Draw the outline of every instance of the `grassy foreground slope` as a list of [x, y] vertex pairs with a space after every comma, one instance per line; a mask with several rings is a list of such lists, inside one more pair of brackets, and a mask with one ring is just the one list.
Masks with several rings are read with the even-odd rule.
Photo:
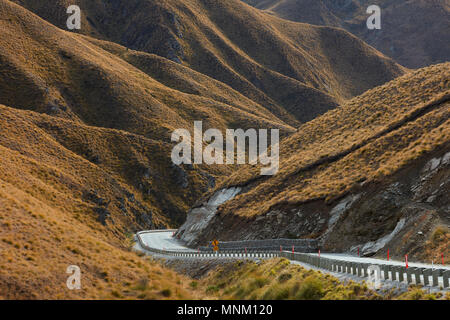
[[[308, 121], [334, 107], [345, 99], [352, 97], [403, 74], [405, 69], [344, 30], [294, 23], [268, 15], [237, 0], [224, 1], [214, 0], [201, 1], [195, 0], [182, 1], [168, 0], [164, 1], [148, 0], [115, 1], [111, 2], [78, 0], [69, 3], [79, 5], [83, 14], [81, 33], [120, 44], [136, 50], [157, 54], [182, 64], [222, 82], [264, 107], [276, 116], [291, 125]], [[66, 11], [69, 1], [16, 0], [21, 4], [61, 28], [66, 28]]]
[[410, 287], [407, 292], [400, 292], [393, 290], [381, 290], [377, 292], [368, 288], [367, 283], [359, 283], [351, 281], [342, 282], [328, 274], [313, 270], [307, 270], [300, 266], [291, 264], [287, 259], [274, 259], [257, 263], [251, 262], [245, 263], [241, 261], [231, 264], [225, 265], [210, 273], [207, 278], [202, 279], [199, 283], [206, 287], [206, 292], [218, 296], [223, 299], [265, 300], [269, 299], [280, 300], [423, 300], [450, 299], [450, 294], [435, 293], [429, 294], [417, 287]]
[[[61, 120], [29, 111], [22, 111], [0, 105], [0, 228], [0, 298], [10, 299], [99, 298], [117, 298], [120, 291], [122, 297], [139, 298], [197, 298], [198, 294], [189, 289], [187, 279], [152, 263], [147, 262], [128, 250], [130, 244], [124, 234], [131, 235], [129, 226], [150, 223], [154, 218], [157, 222], [158, 217], [152, 218], [138, 200], [124, 199], [124, 211], [112, 205], [108, 206], [91, 191], [96, 189], [104, 197], [120, 197], [127, 193], [127, 187], [105, 167], [101, 168], [91, 163], [63, 146], [56, 131], [65, 132], [64, 137], [87, 135], [89, 139], [105, 143], [129, 142], [122, 146], [130, 151], [142, 143], [142, 137], [130, 136], [126, 137], [123, 133], [108, 129], [101, 129], [77, 126], [66, 120]], [[68, 290], [66, 286], [66, 268], [70, 265], [78, 265], [81, 269], [82, 290]], [[111, 212], [106, 226], [99, 222], [99, 217], [107, 211]], [[149, 283], [147, 291], [143, 296], [139, 286], [142, 281]], [[112, 147], [110, 155], [115, 156]], [[158, 144], [154, 143], [156, 151]], [[146, 141], [147, 146], [152, 142]]]

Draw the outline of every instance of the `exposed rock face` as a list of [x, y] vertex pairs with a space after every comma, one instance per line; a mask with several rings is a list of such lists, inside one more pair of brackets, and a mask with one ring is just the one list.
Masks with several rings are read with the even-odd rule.
[[375, 254], [394, 238], [394, 236], [400, 232], [403, 228], [405, 225], [405, 218], [402, 218], [397, 224], [394, 230], [389, 234], [381, 238], [376, 241], [372, 241], [367, 243], [361, 248], [361, 252], [363, 256], [369, 256]]
[[240, 192], [241, 188], [231, 188], [227, 189], [223, 189], [217, 192], [206, 202], [202, 206], [193, 209], [188, 213], [186, 221], [176, 234], [177, 237], [186, 242], [187, 245], [192, 245], [195, 243], [195, 239], [197, 235], [204, 231], [204, 229], [208, 227], [210, 221], [214, 216], [218, 207], [225, 202], [233, 198]]
[[[216, 238], [223, 241], [234, 240], [287, 238], [317, 238], [322, 249], [328, 251], [343, 252], [360, 250], [361, 254], [368, 256], [385, 254], [389, 247], [391, 256], [399, 256], [407, 253], [412, 257], [421, 250], [430, 234], [438, 224], [450, 225], [450, 203], [448, 197], [450, 186], [450, 152], [446, 149], [431, 157], [424, 158], [381, 182], [364, 183], [355, 193], [328, 205], [322, 200], [290, 207], [274, 208], [266, 214], [250, 218], [245, 218], [232, 215], [221, 216], [216, 213], [217, 205], [211, 209], [206, 205], [193, 210], [185, 226], [179, 231], [190, 230], [184, 237], [190, 245], [205, 245], [209, 239]], [[231, 199], [233, 197], [221, 197], [221, 200]], [[209, 200], [214, 202], [214, 197]]]
[[186, 172], [180, 166], [173, 164], [172, 165], [172, 178], [173, 178], [176, 185], [180, 185], [183, 189], [186, 189], [189, 185], [188, 176]]

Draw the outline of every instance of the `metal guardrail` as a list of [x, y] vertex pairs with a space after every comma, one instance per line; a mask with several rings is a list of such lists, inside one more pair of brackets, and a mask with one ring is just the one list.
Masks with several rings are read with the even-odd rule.
[[[286, 251], [266, 250], [253, 248], [247, 249], [230, 249], [216, 252], [202, 251], [168, 250], [161, 250], [147, 246], [141, 238], [140, 234], [155, 232], [153, 231], [145, 231], [136, 233], [136, 238], [141, 247], [147, 251], [159, 254], [176, 257], [195, 258], [215, 258], [252, 259], [256, 258], [267, 259], [278, 257], [283, 257], [292, 260], [301, 262], [319, 268], [334, 272], [352, 274], [361, 277], [369, 277], [368, 268], [375, 265], [379, 267], [381, 271], [380, 278], [384, 280], [389, 280], [403, 282], [410, 284], [422, 284], [426, 286], [432, 286], [445, 288], [449, 288], [449, 284], [450, 270], [446, 269], [418, 267], [409, 267], [379, 263], [365, 263], [353, 262], [323, 257], [316, 254]], [[163, 230], [160, 232], [175, 231], [177, 230]]]
[[[251, 249], [253, 250], [239, 249], [220, 251], [216, 252], [200, 251], [172, 250], [162, 250], [150, 247], [144, 243], [140, 236], [142, 234], [147, 233], [151, 233], [154, 231], [145, 231], [136, 233], [136, 239], [141, 247], [146, 250], [154, 253], [161, 254], [174, 257], [211, 258], [237, 258], [241, 259], [264, 258], [268, 259], [280, 256], [280, 252], [272, 250], [261, 250]], [[174, 230], [164, 230], [165, 232], [170, 231], [176, 231]]]
[[[289, 249], [293, 248], [296, 252], [315, 252], [319, 249], [319, 245], [317, 239], [287, 239], [282, 238], [278, 239], [249, 240], [231, 241], [220, 241], [220, 251], [246, 248], [247, 250], [258, 249], [278, 251], [282, 248]], [[212, 246], [206, 246], [198, 248], [202, 251], [212, 251]]]
[[449, 288], [449, 284], [450, 270], [446, 269], [418, 267], [410, 267], [378, 263], [367, 263], [351, 262], [323, 257], [316, 255], [283, 251], [280, 256], [291, 260], [298, 261], [320, 268], [330, 271], [335, 272], [351, 274], [361, 277], [369, 277], [368, 268], [375, 265], [379, 267], [381, 271], [380, 278], [386, 280], [404, 282], [408, 284], [422, 284], [426, 286], [432, 286], [436, 287]]

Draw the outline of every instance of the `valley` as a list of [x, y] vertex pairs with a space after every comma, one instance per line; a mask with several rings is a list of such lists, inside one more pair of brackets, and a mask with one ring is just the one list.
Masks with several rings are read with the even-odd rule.
[[[365, 259], [383, 260], [389, 250], [392, 259], [401, 261], [407, 254], [412, 261], [429, 265], [442, 258], [449, 263], [450, 117], [450, 67], [446, 32], [447, 1], [436, 1], [436, 6], [417, 0], [407, 9], [422, 8], [431, 29], [425, 32], [404, 21], [413, 36], [402, 41], [403, 29], [375, 38], [366, 33], [362, 1], [332, 1], [149, 0], [0, 0], [0, 299], [194, 299], [377, 299], [446, 298], [444, 292], [429, 295], [414, 287], [396, 293], [378, 292], [359, 284], [293, 264], [280, 255], [259, 261], [191, 262], [202, 276], [196, 278], [178, 266], [134, 250], [137, 233], [146, 230], [170, 230], [175, 238], [160, 237], [156, 242], [161, 250], [173, 249], [194, 252], [216, 238], [219, 242], [282, 239], [315, 243], [324, 255], [354, 257], [357, 251]], [[68, 266], [78, 266], [82, 275], [82, 290], [70, 290], [66, 284]], [[393, 7], [389, 1], [379, 1], [387, 14], [385, 27], [401, 18], [397, 10], [407, 7], [405, 0]], [[67, 30], [67, 6], [78, 5], [81, 11], [80, 29]]]

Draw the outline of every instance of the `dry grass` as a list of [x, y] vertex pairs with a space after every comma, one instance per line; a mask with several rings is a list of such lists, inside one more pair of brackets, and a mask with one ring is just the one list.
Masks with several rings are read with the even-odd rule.
[[450, 48], [447, 31], [450, 27], [450, 7], [445, 1], [409, 0], [378, 0], [372, 4], [380, 5], [382, 12], [382, 31], [368, 31], [366, 25], [367, 18], [366, 9], [371, 4], [364, 0], [358, 0], [348, 1], [343, 5], [335, 0], [243, 0], [249, 4], [284, 19], [318, 25], [341, 27], [351, 32], [402, 65], [411, 68], [418, 68], [442, 62], [447, 61], [450, 53]]
[[202, 280], [201, 284], [209, 294], [213, 294], [221, 299], [253, 299], [298, 300], [358, 300], [405, 299], [409, 300], [418, 299], [441, 299], [445, 298], [441, 293], [433, 294], [427, 294], [418, 287], [411, 287], [406, 293], [400, 294], [390, 291], [376, 292], [368, 288], [366, 284], [351, 281], [343, 282], [330, 275], [313, 270], [307, 270], [301, 266], [293, 265], [286, 259], [272, 259], [256, 264], [252, 262], [246, 263], [241, 261], [229, 266], [222, 267], [210, 273], [207, 279]]
[[[67, 299], [79, 298], [86, 299], [113, 298], [169, 298], [166, 289], [171, 288], [170, 298], [198, 298], [198, 294], [189, 287], [189, 279], [163, 269], [158, 264], [146, 261], [129, 251], [130, 241], [125, 235], [130, 235], [133, 229], [140, 224], [138, 213], [150, 209], [141, 206], [143, 201], [138, 195], [134, 201], [126, 199], [126, 194], [135, 190], [126, 183], [126, 169], [134, 160], [123, 156], [144, 145], [152, 148], [154, 154], [158, 146], [155, 142], [109, 129], [99, 129], [75, 124], [69, 121], [53, 119], [47, 116], [0, 106], [0, 217], [0, 284], [1, 298], [36, 299], [58, 298]], [[89, 140], [94, 141], [97, 147], [104, 146], [109, 152], [102, 165], [97, 166], [82, 157], [82, 150], [72, 147], [72, 151], [63, 145], [70, 147], [69, 141], [76, 142], [78, 148], [89, 145]], [[96, 205], [85, 199], [83, 195], [90, 190], [97, 190], [101, 197], [112, 201], [108, 208], [110, 215], [104, 226], [100, 223], [94, 209]], [[65, 272], [67, 267], [72, 264], [80, 266], [82, 273], [82, 291], [69, 291], [64, 284], [68, 276]], [[167, 223], [167, 217], [159, 214], [157, 208], [151, 207], [154, 212], [154, 222]], [[119, 197], [125, 197], [126, 216], [117, 206]], [[134, 288], [141, 279], [148, 281], [148, 288], [140, 290]], [[118, 150], [113, 147], [115, 142], [117, 148], [125, 148], [129, 150]], [[117, 174], [123, 170], [123, 178]]]
[[442, 147], [448, 146], [450, 139], [449, 103], [450, 85], [448, 78], [450, 71], [450, 62], [425, 68], [402, 77], [382, 86], [375, 88], [316, 119], [300, 127], [298, 131], [280, 143], [280, 170], [278, 174], [269, 178], [260, 177], [257, 167], [240, 169], [216, 188], [234, 185], [251, 185], [250, 190], [222, 206], [222, 212], [245, 216], [251, 216], [264, 213], [276, 205], [302, 203], [317, 199], [333, 200], [358, 187], [363, 182], [382, 180], [424, 155]]
[[[318, 27], [286, 21], [269, 15], [246, 5], [239, 0], [220, 1], [214, 0], [203, 1], [195, 0], [182, 1], [174, 0], [161, 1], [157, 0], [140, 1], [134, 0], [124, 1], [118, 4], [106, 3], [99, 0], [77, 0], [69, 3], [80, 5], [84, 13], [81, 33], [89, 36], [122, 44], [132, 49], [178, 60], [188, 67], [225, 84], [261, 106], [286, 123], [294, 126], [301, 122], [306, 122], [334, 107], [345, 99], [352, 97], [403, 74], [404, 69], [372, 48], [343, 30]], [[64, 29], [68, 1], [50, 0], [16, 0], [21, 4], [57, 26]], [[142, 61], [142, 57], [132, 57], [134, 63], [138, 59]], [[147, 68], [152, 74], [159, 74]]]
[[[129, 235], [138, 229], [149, 228], [148, 218], [153, 225], [168, 226], [179, 224], [187, 210], [205, 189], [207, 173], [217, 177], [228, 175], [232, 169], [224, 167], [195, 167], [193, 171], [186, 169], [189, 188], [182, 188], [173, 175], [170, 159], [170, 133], [177, 128], [191, 128], [194, 120], [203, 119], [205, 127], [226, 128], [280, 128], [285, 135], [294, 130], [293, 126], [328, 110], [341, 101], [403, 73], [404, 69], [355, 38], [342, 31], [285, 22], [268, 16], [235, 1], [164, 1], [143, 1], [132, 24], [145, 31], [148, 11], [158, 15], [174, 10], [184, 25], [182, 45], [186, 56], [185, 66], [145, 53], [134, 51], [112, 43], [91, 39], [89, 35], [118, 42], [129, 33], [136, 34], [136, 29], [112, 25], [86, 28], [87, 36], [61, 30], [21, 7], [6, 0], [0, 0], [0, 180], [0, 290], [2, 298], [193, 298], [205, 296], [189, 284], [190, 280], [142, 259], [129, 251]], [[20, 1], [49, 20], [65, 23], [67, 1], [34, 1]], [[83, 291], [70, 291], [65, 287], [66, 269], [71, 263], [81, 266]], [[135, 48], [152, 53], [166, 37], [163, 33], [139, 47], [137, 39], [129, 38]], [[92, 12], [108, 14], [98, 8], [104, 1], [74, 1], [86, 9], [85, 20]], [[282, 175], [287, 177], [297, 169], [284, 164]], [[157, 20], [156, 35], [163, 29], [165, 21]], [[340, 39], [345, 50], [336, 51], [335, 39]], [[320, 195], [329, 192], [325, 189], [307, 191]], [[371, 78], [364, 75], [366, 68], [375, 71]], [[295, 193], [293, 198], [296, 202], [304, 196]], [[321, 142], [332, 134], [324, 131]], [[351, 127], [341, 131], [352, 133], [355, 128]], [[312, 153], [304, 160], [315, 161]], [[428, 116], [440, 117], [438, 110]], [[133, 5], [133, 1], [124, 1], [124, 6]], [[354, 68], [354, 58], [362, 59]], [[361, 131], [369, 137], [373, 130]]]
[[[196, 299], [202, 295], [189, 287], [189, 279], [162, 268], [156, 263], [145, 261], [135, 254], [126, 250], [109, 230], [97, 226], [94, 220], [80, 209], [71, 213], [65, 208], [47, 205], [37, 197], [16, 188], [3, 180], [0, 181], [0, 224], [2, 231], [0, 238], [0, 299], [112, 299], [116, 298], [161, 299], [168, 298], [165, 289], [171, 288], [170, 299]], [[65, 285], [67, 277], [66, 268], [70, 265], [79, 265], [82, 273], [82, 290], [69, 291]], [[30, 179], [28, 182], [38, 189], [39, 181]], [[144, 289], [135, 286], [141, 281], [147, 284]], [[73, 201], [67, 194], [67, 204]], [[31, 177], [24, 175], [24, 179]]]
[[450, 264], [450, 230], [448, 226], [444, 225], [440, 225], [431, 233], [431, 237], [426, 241], [424, 246], [424, 250], [421, 254], [423, 259], [425, 259], [428, 261], [433, 261], [434, 263], [441, 264], [442, 262], [442, 254], [444, 258], [444, 264]]

